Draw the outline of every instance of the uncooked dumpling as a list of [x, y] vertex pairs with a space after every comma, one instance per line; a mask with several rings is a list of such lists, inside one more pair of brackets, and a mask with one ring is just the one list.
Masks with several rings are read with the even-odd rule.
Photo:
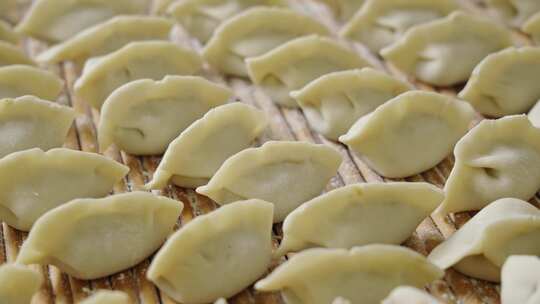
[[257, 198], [271, 202], [275, 205], [274, 216], [274, 222], [281, 222], [293, 210], [305, 202], [321, 194], [328, 182], [337, 172], [342, 160], [339, 152], [325, 145], [319, 145], [302, 142], [271, 141], [258, 148], [250, 148], [242, 151], [227, 159], [206, 185], [196, 189], [197, 192], [210, 198], [220, 205], [231, 203], [242, 199]]
[[91, 57], [100, 56], [116, 51], [131, 42], [151, 40], [167, 40], [174, 22], [164, 18], [147, 16], [118, 16], [80, 32], [72, 38], [50, 48], [39, 55], [37, 59], [41, 62], [56, 63], [67, 60], [78, 61], [85, 60]]
[[366, 0], [317, 0], [327, 5], [337, 19], [341, 21], [346, 21], [353, 17], [356, 12], [363, 6]]
[[416, 25], [432, 21], [444, 17], [458, 8], [453, 0], [368, 0], [356, 14], [345, 26], [340, 33], [343, 37], [357, 41], [362, 43], [375, 53], [399, 39], [407, 30]]
[[17, 27], [17, 31], [32, 37], [51, 42], [56, 42], [65, 40], [77, 34], [83, 30], [96, 24], [100, 23], [117, 15], [128, 14], [142, 14], [146, 12], [149, 2], [148, 0], [40, 0], [35, 0], [23, 19]]
[[311, 249], [300, 252], [276, 268], [269, 276], [255, 284], [255, 288], [260, 291], [276, 291], [281, 290], [286, 304], [300, 304], [304, 303], [317, 304], [330, 304], [337, 297], [344, 297], [352, 303], [378, 304], [396, 287], [402, 285], [408, 285], [420, 288], [443, 276], [444, 272], [428, 261], [423, 256], [408, 248], [392, 245], [366, 245], [349, 250], [343, 249]]
[[62, 80], [54, 74], [45, 70], [26, 65], [10, 65], [8, 66], [0, 67], [0, 98], [14, 98], [26, 95], [32, 95], [44, 99], [54, 101], [58, 97], [62, 90], [64, 84]]
[[1, 1], [0, 2], [0, 19], [10, 20], [15, 21], [11, 19], [13, 19], [15, 11], [17, 7], [17, 0], [3, 0]]
[[5, 41], [0, 41], [0, 67], [10, 65], [14, 65], [18, 64], [25, 65], [35, 65], [35, 62], [24, 54], [18, 47], [12, 44]]
[[37, 220], [20, 252], [16, 262], [24, 264], [52, 264], [73, 277], [86, 280], [104, 277], [129, 268], [141, 262], [159, 248], [172, 231], [183, 208], [183, 204], [179, 201], [157, 196], [147, 192], [130, 192], [99, 199], [75, 199], [48, 212]]
[[33, 296], [37, 292], [41, 285], [43, 280], [39, 272], [36, 271], [21, 265], [13, 264], [5, 264], [0, 266], [0, 303], [13, 304], [30, 304]]
[[248, 76], [244, 59], [250, 57], [261, 55], [290, 40], [310, 34], [329, 35], [328, 29], [316, 20], [306, 15], [284, 8], [258, 7], [241, 13], [222, 23], [217, 29], [203, 51], [203, 57], [214, 67], [224, 73], [239, 76]]
[[438, 212], [447, 213], [481, 209], [490, 203], [500, 198], [511, 197], [528, 200], [540, 189], [540, 129], [534, 127], [525, 115], [503, 117], [497, 120], [484, 120], [459, 141], [454, 149], [455, 163], [445, 186], [446, 198]]
[[502, 281], [501, 286], [501, 301], [505, 304], [536, 304], [540, 303], [540, 258], [537, 256], [515, 255], [508, 257], [502, 268], [501, 277]]
[[259, 200], [247, 200], [233, 203], [222, 207], [208, 214], [197, 217], [173, 234], [154, 258], [147, 273], [147, 278], [157, 285], [160, 290], [177, 301], [186, 304], [200, 304], [212, 302], [220, 298], [232, 296], [249, 286], [266, 272], [271, 263], [272, 247], [271, 237], [272, 231], [273, 204]]
[[290, 94], [299, 104], [312, 128], [329, 139], [336, 140], [348, 131], [353, 124], [361, 117], [368, 114], [387, 101], [411, 89], [409, 85], [382, 72], [369, 68], [358, 70], [352, 70], [336, 72], [324, 75], [309, 83], [300, 90], [294, 91]]
[[34, 148], [39, 148], [45, 150], [62, 146], [75, 117], [75, 111], [68, 107], [47, 101], [39, 99], [33, 96], [25, 96], [15, 99], [0, 99], [0, 158], [14, 152]]
[[518, 254], [540, 255], [540, 210], [525, 201], [512, 198], [504, 198], [496, 201], [487, 206], [478, 213], [461, 228], [431, 252], [428, 259], [443, 269], [453, 267], [457, 270], [472, 277], [495, 282], [500, 281], [500, 269], [508, 256]]
[[540, 88], [537, 84], [537, 79], [540, 78], [540, 48], [530, 47], [524, 47], [522, 48], [510, 48], [487, 56], [474, 70], [465, 88], [460, 92], [459, 97], [471, 103], [476, 110], [482, 114], [491, 117], [500, 117], [508, 115], [525, 113], [529, 111], [534, 104], [540, 99]]
[[[28, 231], [37, 219], [48, 211], [73, 199], [83, 197], [101, 197], [107, 195], [112, 189], [115, 184], [127, 174], [130, 168], [98, 154], [79, 151], [62, 148], [53, 149], [45, 152], [37, 148], [13, 153], [0, 160], [0, 187], [0, 219], [9, 225], [23, 231]], [[46, 240], [51, 241], [47, 236]]]
[[538, 101], [534, 107], [531, 110], [528, 115], [528, 117], [531, 122], [535, 127], [540, 128], [540, 101]]
[[169, 145], [152, 179], [147, 187], [153, 189], [160, 189], [166, 186], [170, 179], [176, 186], [193, 188], [207, 184], [209, 180], [229, 157], [251, 146], [256, 138], [263, 132], [267, 124], [267, 119], [263, 112], [245, 104], [236, 102], [221, 106], [209, 111], [205, 116], [196, 121]]
[[355, 184], [336, 189], [307, 202], [289, 214], [283, 224], [283, 238], [277, 255], [312, 247], [345, 248], [377, 243], [399, 245], [409, 238], [423, 220], [431, 214], [444, 198], [443, 191], [427, 183], [404, 183]]
[[[19, 41], [19, 37], [17, 33], [12, 29], [10, 24], [4, 21], [0, 20], [0, 41], [4, 41], [15, 44]], [[1, 6], [0, 8], [0, 12], [2, 10]]]
[[202, 68], [202, 59], [195, 51], [186, 49], [171, 42], [157, 41], [146, 41], [144, 42], [133, 42], [114, 52], [104, 56], [87, 61], [81, 76], [75, 83], [74, 89], [76, 96], [83, 99], [97, 109], [101, 108], [102, 104], [114, 90], [127, 83], [135, 80], [148, 78], [158, 80], [167, 75], [193, 75]]
[[488, 7], [493, 9], [502, 19], [513, 25], [519, 26], [528, 19], [535, 14], [540, 11], [540, 2], [537, 0], [485, 0]]
[[113, 143], [126, 152], [136, 155], [149, 155], [162, 154], [173, 140], [195, 121], [200, 118], [211, 109], [225, 103], [232, 96], [232, 92], [227, 88], [210, 82], [203, 78], [190, 76], [167, 76], [162, 80], [156, 81], [149, 79], [138, 80], [125, 84], [113, 92], [103, 104], [98, 132], [100, 149], [104, 151]]
[[283, 6], [287, 3], [283, 0], [229, 0], [225, 1], [221, 0], [184, 0], [174, 2], [169, 5], [167, 9], [167, 14], [175, 18], [190, 35], [196, 38], [204, 44], [209, 40], [214, 31], [222, 22], [246, 9], [256, 6]]
[[522, 30], [525, 33], [530, 35], [532, 39], [536, 44], [540, 44], [540, 12], [533, 16], [523, 25]]
[[389, 295], [381, 304], [443, 304], [441, 302], [423, 290], [416, 288], [408, 286], [401, 286], [394, 289]]
[[130, 304], [130, 299], [126, 293], [118, 291], [102, 290], [95, 293], [90, 297], [80, 302], [80, 304]]
[[289, 96], [290, 91], [300, 89], [309, 82], [323, 75], [333, 72], [365, 67], [369, 64], [356, 53], [337, 41], [329, 38], [312, 35], [292, 40], [258, 57], [251, 57], [246, 60], [248, 72], [251, 80], [262, 88], [276, 103], [286, 106], [297, 106], [296, 102]]
[[474, 111], [470, 105], [448, 96], [426, 91], [410, 91], [398, 96], [382, 105], [370, 114], [363, 117], [356, 122], [346, 135], [339, 137], [340, 141], [346, 144], [356, 153], [362, 156], [373, 169], [383, 176], [394, 178], [406, 177], [423, 172], [435, 166], [451, 153], [455, 144], [468, 130], [474, 119]]
[[512, 45], [511, 35], [509, 31], [493, 21], [461, 12], [455, 12], [444, 18], [419, 25], [412, 28], [393, 44], [383, 49], [381, 53], [384, 58], [400, 70], [426, 83], [439, 86], [449, 86], [466, 82], [474, 68], [483, 58], [491, 53], [501, 50]]

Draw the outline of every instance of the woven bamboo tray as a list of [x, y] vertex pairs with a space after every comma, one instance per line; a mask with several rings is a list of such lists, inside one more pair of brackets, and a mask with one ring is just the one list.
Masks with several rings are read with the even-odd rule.
[[[370, 182], [387, 182], [391, 180], [379, 176], [343, 146], [328, 140], [311, 130], [302, 112], [297, 109], [280, 108], [246, 79], [225, 78], [207, 68], [203, 75], [216, 82], [224, 83], [233, 89], [238, 100], [262, 109], [270, 119], [270, 126], [258, 144], [270, 140], [294, 140], [326, 144], [338, 150], [344, 159], [338, 173], [327, 186], [326, 191], [348, 184]], [[62, 273], [55, 266], [32, 266], [42, 274], [45, 282], [34, 299], [34, 303], [77, 303], [99, 288], [125, 291], [131, 298], [133, 303], [164, 304], [176, 303], [160, 291], [144, 277], [151, 258], [133, 268], [107, 278], [89, 281], [78, 280]], [[75, 98], [73, 92], [73, 84], [80, 74], [82, 68], [71, 63], [43, 67], [60, 75], [65, 81], [65, 90], [58, 103], [73, 106], [78, 116], [70, 131], [64, 146], [68, 148], [97, 153], [96, 127], [99, 119], [99, 113], [82, 100]], [[449, 303], [500, 303], [499, 296], [500, 286], [469, 278], [449, 268], [443, 279], [430, 284], [427, 289], [432, 294]], [[472, 213], [460, 213], [450, 216], [433, 216], [425, 219], [404, 245], [425, 255], [467, 221]], [[159, 157], [134, 157], [112, 147], [105, 155], [130, 167], [131, 171], [125, 180], [115, 186], [114, 193], [137, 190], [150, 179], [159, 162]], [[207, 213], [218, 207], [215, 203], [192, 190], [170, 186], [156, 193], [182, 201], [185, 207], [176, 228], [180, 227], [199, 215]], [[27, 234], [16, 230], [2, 222], [0, 232], [0, 264], [14, 261]], [[426, 181], [442, 188], [455, 162], [451, 156], [436, 167], [424, 173], [405, 179], [407, 181]], [[301, 10], [322, 21], [336, 32], [340, 25], [335, 22], [324, 7], [309, 0], [291, 0], [293, 8]], [[374, 66], [397, 77], [408, 81], [418, 88], [454, 95], [456, 90], [439, 90], [417, 82], [399, 73], [359, 45], [350, 46], [369, 59]], [[283, 303], [279, 294], [261, 294], [250, 288], [230, 299], [228, 303], [257, 303], [274, 304]], [[200, 50], [200, 44], [190, 38], [180, 29], [175, 29], [174, 40], [180, 44]], [[34, 40], [25, 39], [21, 45], [29, 55], [35, 55], [48, 47]], [[475, 0], [460, 0], [467, 10], [480, 14], [490, 14]], [[274, 242], [276, 246], [282, 234], [280, 224], [274, 227]], [[522, 44], [530, 44], [524, 35], [516, 32], [517, 41]], [[26, 5], [22, 5], [14, 15], [23, 15]], [[540, 207], [539, 195], [530, 202]], [[274, 262], [273, 268], [286, 259]]]

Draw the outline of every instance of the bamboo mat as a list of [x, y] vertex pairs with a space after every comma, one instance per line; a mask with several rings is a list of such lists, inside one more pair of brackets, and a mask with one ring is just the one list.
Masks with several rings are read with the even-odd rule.
[[[233, 89], [238, 100], [262, 109], [270, 119], [270, 126], [258, 144], [271, 140], [294, 140], [326, 144], [338, 150], [343, 155], [343, 162], [338, 173], [327, 186], [326, 191], [355, 183], [393, 181], [376, 175], [362, 160], [355, 156], [342, 145], [328, 140], [311, 130], [301, 110], [277, 107], [263, 92], [244, 79], [223, 77], [207, 68], [204, 76], [213, 81], [226, 84]], [[161, 292], [144, 277], [151, 258], [133, 268], [103, 279], [88, 281], [79, 280], [62, 273], [55, 266], [31, 266], [42, 273], [46, 281], [34, 299], [34, 303], [77, 303], [97, 289], [111, 289], [125, 291], [131, 298], [133, 303], [164, 304], [176, 303]], [[65, 90], [58, 102], [72, 106], [78, 114], [66, 140], [65, 147], [90, 152], [98, 152], [96, 129], [99, 119], [99, 113], [82, 100], [75, 98], [73, 94], [73, 85], [82, 68], [71, 63], [43, 67], [60, 75], [66, 81]], [[499, 303], [499, 285], [469, 278], [449, 268], [444, 278], [429, 285], [426, 290], [447, 303]], [[425, 219], [404, 245], [426, 255], [438, 244], [453, 233], [471, 217], [473, 213], [460, 213], [450, 216], [433, 216]], [[105, 155], [130, 167], [130, 174], [113, 189], [115, 193], [137, 190], [151, 178], [159, 163], [159, 157], [135, 157], [113, 148], [106, 151]], [[154, 193], [168, 196], [183, 202], [185, 207], [176, 228], [180, 227], [199, 215], [207, 213], [218, 207], [215, 203], [192, 190], [170, 186]], [[0, 231], [0, 264], [15, 261], [21, 245], [27, 235], [2, 223]], [[442, 188], [455, 162], [450, 156], [435, 168], [404, 180], [409, 181], [426, 181]], [[305, 12], [322, 21], [336, 32], [340, 25], [333, 21], [325, 7], [308, 0], [292, 0], [291, 7]], [[415, 87], [455, 95], [457, 90], [438, 90], [414, 81], [394, 70], [361, 46], [350, 44], [353, 48], [369, 59], [374, 66], [399, 78], [411, 82]], [[250, 288], [230, 299], [229, 303], [241, 304], [248, 303], [274, 304], [283, 303], [279, 294], [259, 293]], [[175, 29], [174, 40], [180, 44], [200, 50], [201, 46], [189, 37], [180, 29]], [[47, 47], [34, 40], [25, 40], [21, 46], [31, 55], [36, 55]], [[476, 13], [488, 14], [475, 0], [461, 0], [466, 8]], [[281, 225], [275, 225], [273, 238], [276, 247], [281, 235]], [[516, 33], [517, 40], [524, 45], [530, 43], [522, 34]], [[540, 207], [540, 198], [536, 197], [531, 202]], [[21, 15], [25, 8], [21, 8], [17, 14]], [[285, 260], [281, 258], [273, 267]]]

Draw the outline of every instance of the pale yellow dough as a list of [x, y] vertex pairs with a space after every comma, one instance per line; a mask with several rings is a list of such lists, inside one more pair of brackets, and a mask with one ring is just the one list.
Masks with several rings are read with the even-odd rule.
[[540, 259], [538, 256], [518, 255], [509, 256], [503, 266], [501, 274], [502, 279], [501, 286], [501, 300], [503, 304], [536, 304], [540, 303]]
[[16, 46], [8, 42], [4, 41], [0, 41], [0, 67], [19, 64], [20, 65], [29, 65], [33, 66], [37, 64], [33, 60], [23, 53], [23, 51]]
[[[15, 44], [18, 43], [18, 42], [20, 38], [18, 34], [13, 29], [10, 24], [2, 20], [0, 20], [0, 41], [4, 41]], [[2, 8], [0, 3], [0, 13], [1, 15]]]
[[518, 26], [518, 27], [535, 14], [540, 11], [540, 2], [536, 0], [486, 0], [487, 7], [494, 10], [499, 17], [508, 23], [514, 26]]
[[48, 212], [37, 220], [21, 249], [16, 262], [24, 264], [52, 264], [64, 272], [78, 279], [90, 280], [108, 276], [136, 265], [144, 260], [159, 248], [172, 231], [183, 208], [183, 204], [178, 201], [144, 192], [130, 192], [99, 199], [75, 199]]
[[538, 101], [528, 114], [528, 117], [531, 122], [535, 127], [540, 128], [540, 101]]
[[30, 304], [34, 294], [38, 291], [43, 281], [41, 274], [34, 270], [24, 266], [16, 264], [4, 264], [0, 266], [0, 303], [11, 304]]
[[406, 286], [401, 286], [394, 289], [389, 295], [381, 304], [444, 304], [423, 290], [414, 287]]
[[327, 5], [334, 15], [339, 21], [346, 21], [352, 18], [357, 11], [363, 6], [366, 1], [364, 0], [316, 0]]
[[84, 300], [79, 303], [82, 304], [129, 304], [131, 303], [128, 295], [123, 292], [119, 291], [100, 290], [91, 296]]
[[53, 73], [36, 67], [25, 65], [7, 65], [9, 66], [0, 67], [0, 98], [14, 98], [26, 95], [32, 95], [39, 98], [47, 100], [55, 101], [62, 91], [65, 83], [57, 76]]

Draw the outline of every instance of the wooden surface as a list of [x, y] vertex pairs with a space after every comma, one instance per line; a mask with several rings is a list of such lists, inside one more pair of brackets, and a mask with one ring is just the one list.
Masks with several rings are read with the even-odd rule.
[[[380, 177], [360, 159], [347, 150], [345, 146], [327, 140], [310, 129], [304, 116], [300, 110], [276, 107], [267, 96], [245, 79], [231, 78], [224, 78], [207, 68], [204, 76], [214, 81], [227, 84], [235, 91], [237, 99], [261, 109], [270, 117], [270, 126], [258, 144], [270, 140], [293, 140], [322, 143], [337, 149], [343, 155], [343, 163], [339, 169], [338, 175], [332, 179], [326, 190], [330, 190], [348, 184], [368, 182], [385, 182], [390, 180]], [[32, 266], [43, 274], [45, 283], [35, 298], [34, 303], [76, 303], [85, 298], [94, 290], [101, 289], [121, 290], [129, 294], [134, 303], [175, 303], [144, 278], [150, 259], [135, 267], [110, 277], [91, 281], [83, 281], [72, 278], [62, 273], [55, 266]], [[67, 63], [59, 65], [44, 67], [60, 75], [66, 82], [65, 90], [58, 102], [72, 106], [77, 113], [77, 118], [67, 137], [64, 147], [97, 153], [96, 129], [99, 119], [99, 113], [82, 100], [73, 97], [73, 85], [80, 73], [81, 67]], [[442, 280], [437, 281], [428, 286], [428, 291], [437, 297], [449, 303], [499, 303], [499, 286], [494, 284], [468, 278], [450, 269]], [[460, 213], [455, 215], [445, 217], [433, 216], [426, 219], [404, 245], [425, 255], [467, 221], [473, 215], [469, 213]], [[159, 162], [159, 157], [135, 157], [117, 150], [113, 147], [107, 151], [105, 155], [130, 167], [131, 171], [125, 180], [114, 187], [115, 193], [138, 189], [150, 179]], [[199, 195], [193, 190], [170, 186], [162, 191], [154, 192], [183, 201], [185, 208], [178, 222], [178, 228], [197, 216], [214, 210], [218, 206], [207, 198]], [[0, 231], [0, 264], [15, 261], [18, 251], [27, 234], [18, 231], [2, 223]], [[442, 188], [453, 166], [453, 158], [449, 157], [436, 167], [424, 173], [405, 179], [409, 181], [426, 181]], [[308, 0], [294, 0], [293, 8], [301, 10], [323, 21], [336, 32], [339, 27], [332, 19], [325, 8]], [[257, 293], [251, 288], [230, 299], [229, 303], [283, 303], [279, 294], [267, 294]], [[397, 72], [359, 45], [350, 44], [354, 49], [370, 59], [374, 66], [398, 77], [407, 80], [419, 88], [429, 90], [434, 89], [416, 82]], [[174, 40], [180, 44], [200, 50], [200, 45], [185, 35], [181, 29], [175, 29]], [[38, 42], [26, 39], [21, 46], [31, 55], [36, 55], [47, 47]], [[462, 0], [465, 6], [476, 13], [487, 14], [474, 0]], [[281, 233], [280, 224], [274, 227], [274, 239], [277, 246]], [[529, 43], [522, 34], [516, 33], [517, 40], [524, 44]], [[446, 89], [439, 92], [455, 95], [455, 90]], [[539, 206], [539, 198], [535, 197], [532, 202]], [[283, 261], [276, 261], [274, 266]], [[18, 14], [25, 10], [21, 8]]]

